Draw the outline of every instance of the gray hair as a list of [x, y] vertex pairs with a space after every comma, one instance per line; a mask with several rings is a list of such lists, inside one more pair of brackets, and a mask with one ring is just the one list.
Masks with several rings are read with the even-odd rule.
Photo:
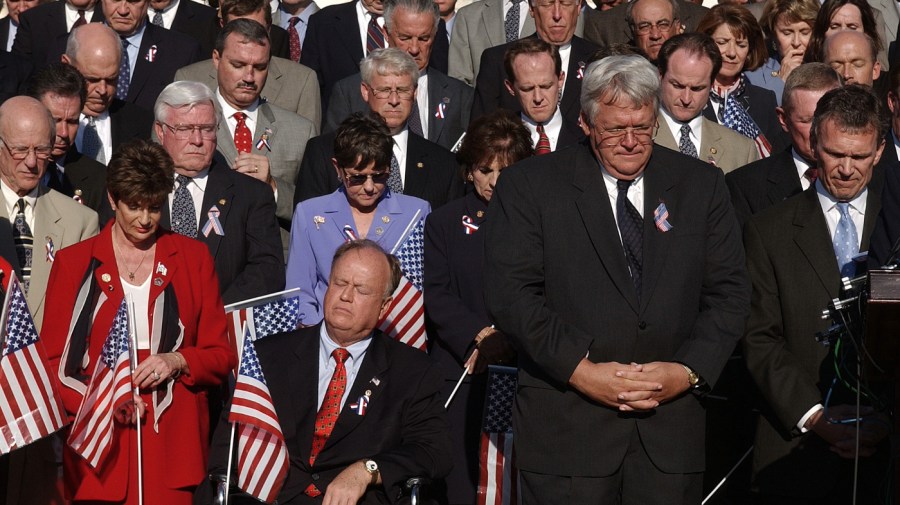
[[193, 81], [176, 81], [165, 87], [156, 100], [154, 107], [154, 117], [156, 121], [161, 123], [167, 121], [166, 117], [169, 110], [185, 107], [192, 108], [196, 105], [207, 102], [214, 104], [215, 97], [213, 91], [206, 85], [202, 83]]
[[[625, 18], [626, 22], [633, 31], [634, 27], [633, 10], [635, 5], [642, 0], [633, 0], [626, 3]], [[667, 0], [670, 4], [672, 11], [672, 20], [680, 19], [679, 4], [674, 0]]]
[[81, 46], [79, 38], [81, 33], [87, 28], [91, 30], [99, 30], [107, 32], [111, 40], [118, 42], [110, 45], [114, 47], [120, 61], [122, 48], [118, 34], [113, 29], [102, 23], [88, 23], [75, 28], [71, 31], [67, 39], [65, 54], [73, 64], [77, 61], [77, 56]]
[[396, 9], [401, 8], [413, 14], [422, 14], [429, 13], [433, 15], [434, 19], [434, 28], [436, 29], [440, 20], [440, 14], [438, 5], [432, 0], [385, 0], [383, 14], [386, 32], [393, 33], [393, 14]]
[[417, 85], [420, 72], [414, 59], [406, 52], [397, 48], [384, 48], [372, 51], [369, 55], [362, 59], [360, 65], [361, 78], [364, 83], [370, 84], [375, 75], [409, 75], [414, 87]]
[[826, 91], [840, 87], [842, 86], [841, 78], [838, 73], [827, 64], [819, 62], [804, 63], [793, 70], [785, 81], [782, 97], [782, 109], [788, 111], [793, 108], [793, 100], [795, 91], [805, 90], [806, 91]]
[[636, 107], [651, 104], [655, 114], [658, 107], [657, 93], [660, 86], [659, 74], [656, 68], [642, 56], [632, 55], [608, 56], [588, 66], [583, 79], [581, 94], [581, 107], [589, 125], [593, 126], [593, 122], [599, 112], [599, 106], [601, 102], [608, 104], [625, 97]]

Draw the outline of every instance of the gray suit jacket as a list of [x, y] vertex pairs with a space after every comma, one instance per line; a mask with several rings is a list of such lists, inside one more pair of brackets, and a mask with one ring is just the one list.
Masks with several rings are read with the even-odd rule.
[[[468, 127], [474, 94], [474, 89], [434, 69], [428, 69], [428, 125], [426, 138], [450, 150]], [[331, 92], [323, 129], [324, 134], [336, 130], [342, 121], [355, 112], [369, 111], [369, 105], [363, 100], [360, 90], [362, 76], [358, 73], [337, 82]], [[436, 116], [441, 103], [442, 119]]]
[[[308, 140], [316, 135], [316, 127], [307, 119], [268, 103], [262, 103], [258, 109], [257, 121], [253, 137], [252, 153], [263, 154], [269, 159], [271, 175], [275, 179], [277, 187], [276, 214], [280, 225], [285, 258], [290, 241], [290, 225], [294, 207], [293, 200], [300, 167]], [[231, 167], [238, 154], [231, 133], [216, 101], [217, 114], [219, 123], [217, 137], [217, 149]], [[263, 146], [257, 149], [257, 143], [266, 133], [270, 149]]]
[[[759, 153], [754, 142], [750, 139], [726, 127], [703, 118], [702, 123], [700, 148], [698, 152], [700, 160], [707, 162], [721, 169], [726, 174], [736, 169], [759, 159]], [[665, 119], [659, 118], [659, 130], [654, 143], [679, 152], [679, 146]]]
[[[40, 331], [43, 318], [45, 296], [52, 264], [47, 252], [51, 244], [54, 254], [64, 248], [96, 235], [99, 231], [97, 213], [54, 190], [40, 185], [34, 211], [33, 252], [30, 287], [27, 296], [27, 301], [33, 316], [36, 327]], [[21, 268], [13, 239], [12, 220], [7, 212], [7, 202], [0, 192], [0, 256], [7, 260], [21, 279]]]
[[[471, 86], [475, 85], [482, 52], [487, 48], [506, 43], [502, 0], [478, 0], [459, 9], [454, 22], [449, 51], [449, 76], [456, 78]], [[535, 29], [534, 21], [525, 8], [522, 13], [525, 17], [525, 22], [518, 36], [523, 37], [534, 33]]]
[[[312, 122], [318, 135], [322, 117], [320, 92], [316, 75], [314, 71], [305, 66], [283, 58], [272, 57], [269, 66], [269, 73], [261, 94], [270, 103], [288, 111], [294, 112]], [[190, 80], [204, 83], [214, 91], [217, 87], [217, 75], [211, 59], [189, 65], [178, 70], [175, 75], [175, 80]]]
[[[623, 3], [607, 11], [598, 12], [599, 15], [586, 18], [583, 38], [600, 46], [607, 46], [618, 43], [626, 44], [631, 42], [632, 38], [631, 30], [625, 20], [625, 13], [627, 4]], [[679, 6], [681, 23], [686, 26], [686, 32], [695, 31], [697, 25], [708, 9], [687, 0], [676, 0]]]

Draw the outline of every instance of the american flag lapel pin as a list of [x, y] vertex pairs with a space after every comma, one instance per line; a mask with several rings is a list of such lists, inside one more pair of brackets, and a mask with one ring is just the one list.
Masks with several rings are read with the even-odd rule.
[[315, 225], [317, 230], [319, 230], [321, 225], [325, 223], [325, 218], [322, 216], [317, 215], [313, 217], [313, 221]]
[[167, 276], [167, 269], [164, 264], [161, 263], [163, 262], [159, 262], [156, 269], [155, 273], [157, 273], [163, 276]]
[[158, 49], [156, 45], [152, 45], [148, 50], [145, 56], [145, 59], [149, 62], [153, 63], [156, 60], [157, 54]]
[[664, 233], [670, 231], [674, 226], [668, 221], [669, 213], [667, 208], [664, 202], [660, 202], [658, 206], [654, 211], [654, 222], [656, 227], [659, 231]]

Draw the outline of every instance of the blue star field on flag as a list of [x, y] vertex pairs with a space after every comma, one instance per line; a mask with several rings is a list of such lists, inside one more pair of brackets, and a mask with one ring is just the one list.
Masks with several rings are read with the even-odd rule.
[[397, 251], [395, 255], [400, 262], [401, 268], [406, 278], [420, 291], [422, 290], [423, 281], [424, 245], [424, 227], [425, 219], [420, 219], [410, 232], [404, 243]]
[[38, 336], [25, 300], [24, 294], [21, 290], [17, 289], [12, 292], [7, 324], [8, 328], [7, 333], [7, 341], [3, 351], [3, 356], [20, 350], [38, 341]]

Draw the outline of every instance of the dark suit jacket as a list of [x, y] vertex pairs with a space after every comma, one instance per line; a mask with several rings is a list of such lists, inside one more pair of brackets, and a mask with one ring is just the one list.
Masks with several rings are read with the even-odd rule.
[[[614, 44], [629, 44], [632, 40], [632, 32], [625, 20], [626, 2], [609, 10], [599, 12], [599, 16], [585, 17], [584, 38], [600, 46], [608, 46]], [[686, 0], [677, 0], [679, 7], [681, 23], [686, 26], [686, 32], [693, 32], [700, 21], [709, 9]]]
[[[743, 332], [750, 294], [739, 231], [720, 169], [656, 145], [644, 173], [642, 296], [639, 301], [629, 272], [602, 174], [587, 142], [550, 154], [521, 161], [500, 178], [488, 209], [485, 243], [485, 301], [495, 325], [515, 341], [519, 352], [519, 383], [513, 422], [519, 469], [552, 475], [609, 476], [621, 466], [633, 432], [637, 428], [645, 451], [661, 471], [674, 473], [701, 472], [704, 468], [704, 411], [696, 396], [688, 393], [646, 414], [626, 415], [586, 399], [567, 384], [576, 366], [587, 355], [592, 362], [681, 361], [713, 385]], [[672, 229], [664, 233], [654, 226], [654, 211], [662, 202], [666, 204]]]
[[[752, 307], [743, 344], [747, 366], [767, 404], [766, 415], [759, 420], [754, 448], [754, 473], [761, 492], [814, 500], [827, 497], [836, 478], [842, 460], [829, 450], [823, 440], [813, 433], [797, 436], [796, 423], [815, 404], [823, 402], [833, 377], [832, 357], [829, 348], [815, 341], [814, 334], [830, 326], [820, 316], [831, 300], [838, 297], [841, 282], [831, 238], [814, 186], [752, 217], [744, 229], [748, 271], [753, 285]], [[864, 229], [860, 233], [861, 251], [866, 250], [880, 205], [880, 188], [870, 182]], [[838, 384], [831, 404], [848, 403], [848, 391]]]
[[881, 160], [878, 165], [884, 178], [884, 184], [882, 192], [882, 210], [878, 216], [876, 225], [871, 237], [869, 252], [869, 268], [876, 268], [886, 264], [890, 258], [892, 251], [900, 236], [900, 222], [897, 218], [900, 214], [900, 166], [893, 141], [894, 133], [888, 133]]
[[757, 161], [733, 171], [726, 175], [726, 179], [737, 218], [742, 227], [754, 214], [802, 191], [802, 186], [793, 160], [791, 148], [771, 156]]
[[286, 59], [290, 59], [289, 39], [287, 31], [279, 26], [273, 25], [269, 28], [269, 33], [271, 44], [271, 55]]
[[0, 50], [0, 103], [14, 96], [23, 94], [26, 82], [31, 74], [32, 68], [30, 61], [16, 54]]
[[[434, 362], [425, 354], [378, 333], [374, 335], [331, 434], [312, 467], [309, 461], [317, 409], [320, 329], [318, 325], [268, 337], [255, 343], [259, 362], [265, 376], [290, 456], [289, 474], [278, 497], [278, 503], [287, 504], [312, 502], [302, 493], [308, 485], [315, 484], [323, 493], [334, 478], [349, 465], [364, 458], [376, 460], [384, 485], [369, 487], [360, 504], [392, 503], [407, 478], [418, 475], [436, 479], [444, 477], [450, 470], [450, 443], [440, 390], [441, 383]], [[224, 475], [227, 462], [230, 425], [226, 422], [220, 422], [211, 447], [210, 464], [211, 473]], [[370, 398], [364, 415], [358, 415], [351, 406], [365, 393]]]
[[[451, 149], [468, 127], [473, 97], [473, 89], [460, 81], [436, 70], [429, 70], [428, 75], [428, 101], [429, 105], [428, 130], [428, 139], [447, 149]], [[364, 112], [369, 110], [368, 104], [363, 100], [360, 92], [361, 76], [357, 73], [338, 82], [332, 91], [327, 110], [325, 132], [335, 131], [342, 121], [355, 112]], [[435, 116], [440, 104], [444, 104], [442, 119]]]
[[[410, 132], [408, 144], [405, 173], [404, 194], [424, 199], [435, 209], [447, 202], [463, 195], [464, 188], [459, 175], [459, 168], [454, 155], [450, 151]], [[295, 194], [295, 204], [308, 199], [333, 193], [341, 184], [337, 177], [332, 160], [334, 154], [333, 145], [336, 134], [334, 132], [312, 138], [307, 145], [301, 165], [299, 178]]]
[[[323, 104], [328, 104], [331, 90], [338, 81], [359, 72], [359, 63], [364, 56], [362, 42], [359, 37], [359, 31], [356, 14], [356, 0], [327, 6], [315, 13], [310, 17], [302, 52], [300, 62], [314, 70], [318, 76]], [[447, 74], [449, 45], [445, 23], [441, 19], [436, 36], [429, 66]]]
[[[284, 261], [278, 225], [275, 215], [275, 203], [269, 186], [246, 175], [232, 171], [224, 161], [217, 156], [213, 159], [202, 204], [197, 239], [205, 243], [213, 257], [223, 302], [229, 304], [283, 290], [284, 285]], [[208, 212], [215, 205], [220, 212], [219, 219], [225, 234], [220, 236], [212, 230], [207, 237], [201, 232], [209, 220]], [[169, 204], [163, 206], [160, 225], [170, 228]]]
[[6, 48], [5, 44], [9, 36], [9, 32], [11, 23], [11, 17], [8, 15], [0, 19], [0, 50], [5, 50]]
[[[29, 59], [37, 71], [50, 64], [58, 62], [65, 50], [68, 33], [65, 15], [65, 1], [53, 1], [35, 7], [24, 12], [20, 16], [20, 23], [12, 51]], [[86, 13], [89, 22], [100, 22], [104, 17], [98, 1], [92, 14]]]
[[178, 6], [170, 30], [190, 36], [200, 44], [200, 60], [211, 57], [217, 35], [220, 29], [218, 16], [215, 9], [193, 1], [181, 1]]
[[116, 99], [115, 98], [110, 106], [109, 111], [111, 126], [112, 147], [114, 151], [119, 145], [135, 138], [150, 139], [151, 131], [154, 119], [152, 113], [145, 109], [131, 103]]
[[[775, 95], [773, 91], [748, 83], [747, 82], [744, 94], [737, 99], [742, 104], [761, 131], [771, 144], [771, 153], [777, 153], [782, 151], [790, 145], [790, 139], [779, 124], [775, 110], [777, 103]], [[710, 103], [704, 109], [702, 113], [708, 119], [715, 122], [719, 122], [716, 116], [715, 111]]]
[[556, 151], [580, 142], [584, 140], [585, 136], [582, 129], [568, 122], [563, 122], [557, 141]]
[[[147, 23], [138, 53], [138, 58], [131, 76], [126, 101], [133, 103], [151, 112], [158, 96], [165, 86], [173, 82], [175, 73], [178, 69], [205, 58], [201, 57], [200, 43], [189, 36]], [[152, 47], [157, 48], [152, 63], [150, 51]]]
[[[471, 119], [475, 119], [498, 108], [503, 108], [517, 112], [522, 112], [518, 100], [508, 92], [504, 84], [506, 77], [504, 66], [504, 55], [511, 42], [487, 49], [483, 52], [477, 77]], [[591, 56], [599, 47], [574, 35], [571, 44], [571, 52], [568, 66], [565, 70], [566, 75], [565, 88], [560, 104], [560, 108], [565, 122], [577, 129], [580, 110], [581, 77], [579, 77], [579, 67], [585, 67]]]
[[113, 215], [107, 196], [106, 187], [106, 178], [107, 170], [106, 166], [78, 152], [74, 144], [66, 154], [63, 164], [64, 172], [61, 181], [55, 169], [57, 165], [51, 161], [47, 170], [53, 170], [47, 186], [67, 196], [74, 198], [81, 203], [97, 212], [100, 217], [101, 228]]

